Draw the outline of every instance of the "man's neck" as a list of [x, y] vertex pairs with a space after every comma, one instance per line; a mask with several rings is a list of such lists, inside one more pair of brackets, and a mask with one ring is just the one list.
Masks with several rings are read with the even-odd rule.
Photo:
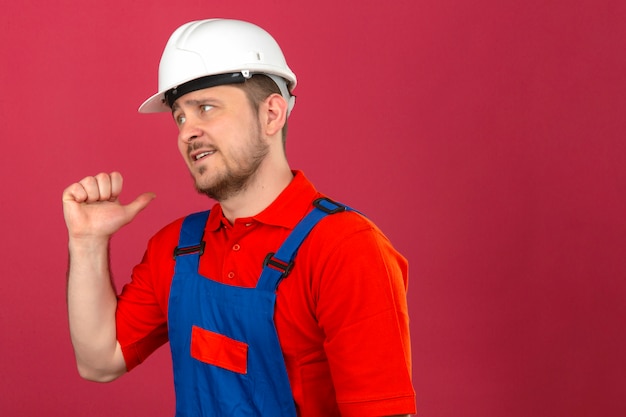
[[262, 167], [246, 186], [243, 190], [227, 199], [220, 202], [224, 216], [232, 223], [239, 218], [251, 217], [261, 212], [271, 204], [289, 184], [293, 178], [293, 174], [287, 164], [276, 169]]

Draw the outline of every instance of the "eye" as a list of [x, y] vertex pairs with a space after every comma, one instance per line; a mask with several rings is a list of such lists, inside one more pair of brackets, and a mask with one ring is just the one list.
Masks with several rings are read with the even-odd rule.
[[185, 123], [186, 119], [186, 118], [184, 115], [180, 114], [179, 115], [175, 115], [174, 117], [176, 124], [180, 126], [181, 125]]
[[201, 112], [205, 113], [209, 111], [213, 108], [213, 106], [206, 104], [204, 104], [200, 106], [200, 108]]

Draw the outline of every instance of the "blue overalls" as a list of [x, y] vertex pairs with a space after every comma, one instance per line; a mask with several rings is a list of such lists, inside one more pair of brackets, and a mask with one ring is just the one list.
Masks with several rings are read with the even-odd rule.
[[326, 215], [346, 210], [346, 207], [325, 199], [318, 199], [309, 213], [294, 229], [277, 252], [266, 257], [263, 270], [255, 288], [245, 288], [226, 285], [201, 276], [198, 271], [200, 257], [204, 250], [203, 233], [209, 212], [195, 213], [184, 219], [177, 249], [174, 254], [176, 260], [174, 277], [171, 283], [168, 317], [169, 336], [173, 362], [176, 399], [176, 417], [228, 417], [249, 416], [296, 417], [296, 410], [281, 349], [273, 320], [277, 288], [283, 278], [290, 272], [297, 249], [313, 227]]

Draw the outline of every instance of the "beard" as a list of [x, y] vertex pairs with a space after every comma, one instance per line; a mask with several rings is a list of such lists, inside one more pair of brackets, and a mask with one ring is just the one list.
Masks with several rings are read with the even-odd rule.
[[[198, 178], [195, 182], [196, 189], [198, 193], [203, 194], [217, 201], [224, 201], [245, 190], [250, 182], [255, 176], [261, 164], [269, 152], [269, 145], [262, 140], [260, 132], [256, 131], [251, 137], [252, 139], [235, 160], [231, 159], [224, 161], [225, 165], [221, 173], [219, 174], [209, 182], [203, 183], [202, 178]], [[198, 172], [201, 177], [208, 169], [205, 167], [201, 167]]]

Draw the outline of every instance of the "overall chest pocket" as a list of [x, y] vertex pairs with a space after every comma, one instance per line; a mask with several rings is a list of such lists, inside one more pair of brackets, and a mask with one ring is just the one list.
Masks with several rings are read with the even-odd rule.
[[202, 328], [194, 325], [192, 328], [191, 343], [191, 356], [197, 360], [212, 365], [216, 366], [241, 374], [247, 374], [248, 344]]

